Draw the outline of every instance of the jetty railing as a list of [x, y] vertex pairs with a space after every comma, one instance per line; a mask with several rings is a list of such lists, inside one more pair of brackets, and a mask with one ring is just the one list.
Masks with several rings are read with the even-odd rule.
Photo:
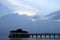
[[[60, 33], [28, 33], [28, 34], [30, 37], [31, 38], [60, 38]], [[21, 35], [19, 34], [23, 34], [22, 33], [15, 33], [15, 35], [17, 34]], [[24, 34], [25, 34], [27, 33], [23, 33]], [[14, 34], [13, 32], [12, 34]]]
[[29, 34], [31, 38], [60, 38], [60, 34], [58, 33], [32, 33], [34, 34]]

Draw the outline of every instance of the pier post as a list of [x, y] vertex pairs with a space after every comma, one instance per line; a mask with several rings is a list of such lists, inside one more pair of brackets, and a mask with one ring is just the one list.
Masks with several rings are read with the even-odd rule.
[[42, 38], [42, 35], [40, 35], [40, 38]]
[[45, 37], [46, 39], [46, 34]]
[[49, 35], [49, 38], [51, 38], [51, 35]]
[[54, 33], [54, 37], [55, 39], [55, 35]]
[[34, 35], [32, 35], [32, 38], [34, 38]]
[[36, 33], [36, 38], [38, 38], [38, 35]]
[[60, 34], [58, 35], [59, 37], [60, 39]]

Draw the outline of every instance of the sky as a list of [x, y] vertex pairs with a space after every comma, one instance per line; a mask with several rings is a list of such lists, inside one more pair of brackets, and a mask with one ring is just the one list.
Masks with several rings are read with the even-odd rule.
[[[13, 13], [16, 13], [20, 15], [24, 15], [25, 13], [25, 15], [33, 17], [34, 16], [38, 15], [38, 16], [42, 18], [40, 19], [48, 19], [43, 16], [45, 16], [49, 14], [58, 10], [60, 10], [60, 0], [0, 0], [0, 3], [7, 7], [8, 9], [12, 10]], [[33, 20], [35, 20], [34, 18]], [[38, 20], [38, 19], [37, 18], [37, 20]]]
[[23, 12], [21, 11], [25, 12], [23, 11], [27, 12], [30, 11], [31, 12], [32, 10], [32, 15], [35, 15], [33, 13], [34, 11], [36, 15], [41, 14], [38, 16], [44, 16], [48, 14], [57, 10], [60, 10], [60, 0], [1, 0], [1, 2], [0, 3], [1, 3], [10, 9], [14, 12], [19, 12], [19, 11]]
[[[36, 27], [34, 30], [37, 28], [37, 32], [39, 28], [41, 29], [42, 28], [44, 27], [44, 24], [45, 26], [52, 26], [50, 28], [51, 28], [55, 30], [56, 29], [58, 31], [60, 27], [59, 26], [60, 26], [60, 0], [0, 0], [0, 18], [2, 18], [4, 16], [8, 15], [8, 14], [18, 14], [18, 15], [26, 15], [30, 21], [31, 20], [33, 23], [31, 23], [31, 25], [29, 25], [29, 26], [38, 26], [38, 28]], [[7, 21], [9, 21], [9, 18], [7, 19]], [[39, 26], [43, 26], [43, 27], [39, 27]], [[22, 17], [22, 19], [25, 17]], [[37, 24], [37, 23], [40, 23], [40, 24]], [[12, 18], [13, 20], [15, 20]], [[43, 23], [43, 25], [41, 23]], [[57, 27], [58, 29], [56, 29]], [[6, 20], [3, 20], [6, 21]], [[27, 24], [26, 25], [28, 26]], [[46, 28], [49, 29], [49, 28]], [[21, 20], [19, 19], [19, 20]], [[45, 24], [45, 23], [47, 23]], [[36, 24], [34, 25], [34, 24]], [[49, 24], [47, 25], [47, 24]], [[53, 27], [53, 26], [55, 26]], [[55, 29], [54, 28], [55, 27]], [[3, 5], [3, 6], [2, 5]], [[19, 17], [18, 17], [19, 18]], [[16, 18], [17, 19], [17, 18]], [[27, 20], [27, 19], [26, 19]], [[25, 21], [25, 20], [24, 20]], [[28, 21], [27, 21], [28, 22]], [[1, 22], [0, 23], [1, 23]], [[4, 23], [4, 22], [3, 22]], [[34, 23], [34, 24], [33, 24]], [[18, 25], [18, 24], [17, 24]], [[33, 24], [33, 25], [32, 25]], [[57, 26], [58, 26], [58, 27]], [[33, 27], [34, 28], [34, 27]], [[32, 30], [33, 30], [33, 29]], [[51, 30], [51, 29], [50, 29]]]

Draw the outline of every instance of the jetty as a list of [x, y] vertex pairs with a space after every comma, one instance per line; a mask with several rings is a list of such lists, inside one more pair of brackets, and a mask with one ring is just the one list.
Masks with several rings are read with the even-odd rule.
[[57, 38], [60, 38], [60, 33], [29, 33], [26, 31], [21, 30], [23, 29], [16, 29], [18, 30], [14, 30], [10, 31], [9, 38], [55, 38], [53, 39]]
[[29, 34], [31, 38], [55, 38], [53, 39], [57, 38], [60, 38], [60, 34], [56, 33], [32, 33], [34, 34]]

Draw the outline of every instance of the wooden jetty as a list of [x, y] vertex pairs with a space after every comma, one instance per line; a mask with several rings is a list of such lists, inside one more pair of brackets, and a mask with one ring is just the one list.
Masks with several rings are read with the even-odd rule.
[[60, 33], [29, 33], [26, 31], [22, 31], [21, 29], [17, 29], [19, 30], [10, 31], [9, 38], [54, 38], [55, 39], [56, 38], [60, 38]]
[[56, 33], [32, 33], [34, 34], [29, 34], [30, 36], [30, 38], [60, 38], [60, 34]]
[[[14, 35], [12, 36], [16, 35], [18, 35], [14, 38], [55, 38], [53, 39], [57, 38], [60, 38], [60, 34], [54, 33], [36, 33], [30, 34], [32, 33], [28, 34], [25, 33], [21, 34], [17, 33], [13, 34], [13, 33], [9, 35]], [[14, 37], [10, 37], [12, 38]], [[23, 37], [23, 35], [24, 35], [24, 36]], [[20, 36], [21, 36], [22, 37], [20, 37]]]

